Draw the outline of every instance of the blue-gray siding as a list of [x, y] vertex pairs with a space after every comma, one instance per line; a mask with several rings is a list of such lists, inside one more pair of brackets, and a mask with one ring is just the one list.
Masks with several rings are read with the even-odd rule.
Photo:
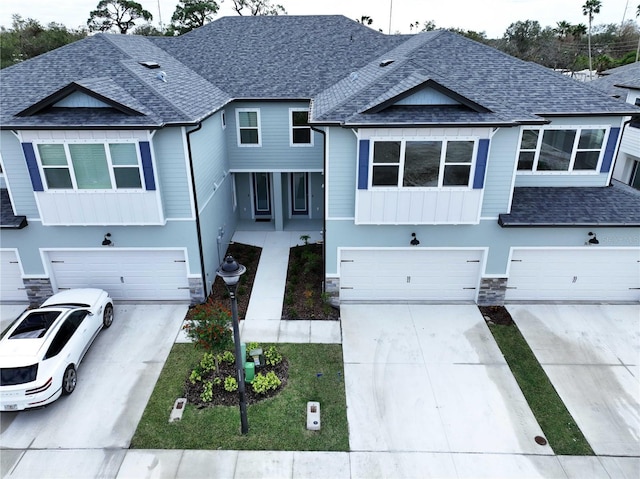
[[2, 156], [5, 178], [6, 183], [11, 192], [14, 207], [16, 215], [23, 215], [30, 219], [35, 219], [39, 218], [39, 214], [24, 154], [20, 143], [16, 137], [9, 131], [3, 131], [0, 131], [0, 149]]
[[328, 153], [327, 190], [328, 218], [353, 218], [355, 214], [355, 203], [357, 156], [357, 142], [356, 137], [351, 129], [329, 128], [328, 137]]
[[[308, 102], [237, 102], [225, 107], [227, 128], [225, 130], [231, 169], [235, 171], [267, 171], [271, 170], [292, 171], [322, 170], [323, 166], [323, 139], [321, 134], [314, 132], [314, 147], [290, 146], [290, 131], [289, 108], [308, 108]], [[238, 147], [236, 120], [236, 112], [238, 108], [260, 109], [261, 137], [261, 146]]]
[[178, 128], [164, 128], [155, 134], [152, 141], [152, 146], [156, 160], [158, 184], [161, 195], [165, 218], [193, 218], [192, 211], [192, 203], [189, 185], [189, 175], [187, 169], [187, 160], [185, 156], [185, 144], [182, 129]]

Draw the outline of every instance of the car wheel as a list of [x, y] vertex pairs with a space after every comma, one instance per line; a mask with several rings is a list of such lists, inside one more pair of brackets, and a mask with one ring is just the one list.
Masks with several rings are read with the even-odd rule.
[[103, 328], [106, 328], [105, 329], [110, 327], [113, 321], [113, 307], [110, 303], [105, 307], [103, 315]]
[[65, 395], [70, 395], [75, 389], [77, 382], [77, 373], [75, 368], [73, 365], [69, 365], [65, 371], [62, 382], [62, 393]]

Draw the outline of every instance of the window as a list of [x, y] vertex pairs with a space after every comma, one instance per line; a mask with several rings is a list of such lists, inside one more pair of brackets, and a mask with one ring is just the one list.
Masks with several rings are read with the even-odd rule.
[[58, 189], [75, 189], [79, 190], [96, 189], [142, 189], [139, 154], [136, 143], [56, 143], [54, 144], [38, 144], [37, 149], [45, 180], [46, 185], [49, 190]]
[[290, 109], [290, 124], [291, 128], [290, 141], [291, 146], [313, 146], [313, 138], [312, 131], [308, 123], [308, 110], [304, 109]]
[[424, 188], [453, 187], [469, 187], [471, 183], [471, 174], [475, 148], [475, 140], [446, 140], [424, 140], [410, 141], [406, 140], [388, 141], [375, 141], [373, 147], [372, 176], [372, 187], [402, 187], [407, 188], [420, 187]]
[[251, 110], [240, 109], [236, 110], [237, 116], [238, 138], [238, 146], [261, 146], [260, 127], [260, 119], [259, 110]]
[[64, 322], [59, 329], [51, 343], [43, 359], [48, 359], [55, 356], [60, 353], [67, 344], [81, 324], [85, 317], [87, 316], [88, 312], [83, 310], [79, 310], [71, 313]]
[[606, 128], [567, 128], [565, 129], [539, 129], [523, 130], [519, 151], [518, 166], [518, 171], [545, 172], [570, 172], [597, 171], [605, 144]]

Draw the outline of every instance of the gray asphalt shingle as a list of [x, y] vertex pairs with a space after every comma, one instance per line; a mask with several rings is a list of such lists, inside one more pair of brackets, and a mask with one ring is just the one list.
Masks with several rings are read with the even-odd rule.
[[640, 226], [640, 192], [628, 186], [614, 180], [610, 187], [515, 187], [510, 214], [499, 214], [499, 224], [504, 227], [535, 226]]

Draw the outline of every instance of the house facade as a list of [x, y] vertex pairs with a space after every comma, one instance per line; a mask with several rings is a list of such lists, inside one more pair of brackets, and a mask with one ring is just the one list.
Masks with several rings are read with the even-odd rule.
[[640, 192], [613, 178], [623, 129], [640, 109], [535, 65], [525, 63], [450, 32], [438, 31], [409, 36], [387, 36], [342, 17], [226, 17], [175, 39], [98, 34], [0, 72], [0, 120], [2, 301], [37, 301], [61, 289], [85, 286], [104, 287], [115, 300], [202, 301], [208, 294], [233, 233], [238, 229], [321, 230], [324, 235], [326, 290], [344, 301], [470, 301], [488, 305], [521, 300], [640, 301]]

